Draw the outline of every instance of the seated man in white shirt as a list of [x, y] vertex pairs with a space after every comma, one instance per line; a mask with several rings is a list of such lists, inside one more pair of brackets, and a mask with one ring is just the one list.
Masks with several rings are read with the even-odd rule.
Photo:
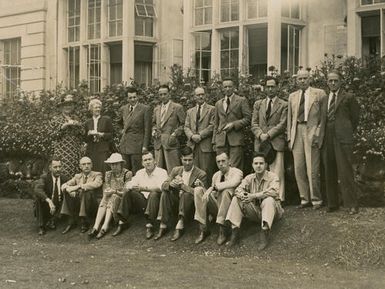
[[146, 238], [149, 239], [153, 237], [153, 225], [156, 220], [158, 214], [160, 197], [161, 195], [161, 186], [168, 176], [167, 171], [164, 169], [157, 167], [154, 156], [151, 152], [147, 152], [142, 155], [142, 164], [144, 168], [137, 171], [132, 180], [126, 183], [123, 196], [118, 210], [119, 224], [117, 229], [112, 236], [116, 236], [122, 232], [128, 225], [129, 216], [133, 213], [143, 212], [147, 218], [146, 231]]
[[231, 246], [235, 245], [238, 241], [239, 237], [239, 231], [243, 217], [245, 217], [253, 221], [261, 222], [260, 246], [259, 244], [258, 250], [262, 250], [266, 248], [268, 244], [268, 234], [272, 226], [274, 220], [281, 218], [283, 211], [279, 201], [279, 196], [280, 182], [278, 176], [274, 173], [266, 170], [266, 163], [264, 154], [256, 153], [254, 156], [252, 166], [254, 170], [254, 173], [248, 175], [243, 179], [241, 184], [237, 187], [229, 209], [227, 215], [226, 220], [230, 221], [232, 225], [232, 234], [228, 245]]
[[206, 238], [209, 233], [207, 226], [207, 215], [211, 214], [216, 217], [216, 223], [218, 223], [220, 227], [219, 233], [217, 241], [218, 245], [225, 243], [227, 237], [225, 224], [225, 220], [235, 189], [241, 182], [243, 177], [243, 173], [240, 169], [230, 166], [230, 161], [228, 155], [224, 152], [216, 155], [216, 161], [219, 171], [214, 174], [212, 178], [212, 185], [206, 190], [202, 187], [197, 187], [194, 191], [195, 213], [195, 218], [200, 224], [200, 233], [195, 242], [197, 244], [201, 243]]

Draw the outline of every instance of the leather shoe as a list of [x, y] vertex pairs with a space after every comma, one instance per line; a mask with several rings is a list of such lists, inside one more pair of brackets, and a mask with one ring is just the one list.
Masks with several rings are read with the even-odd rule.
[[154, 240], [159, 240], [161, 238], [167, 233], [168, 229], [169, 228], [160, 228], [157, 235], [154, 237]]
[[39, 236], [45, 235], [46, 231], [44, 227], [40, 227], [38, 233]]
[[68, 224], [66, 228], [62, 231], [62, 234], [66, 234], [72, 229], [74, 225], [72, 224]]
[[146, 239], [150, 239], [152, 238], [154, 234], [152, 228], [153, 227], [147, 227], [146, 230]]
[[308, 203], [300, 204], [301, 205], [297, 206], [297, 209], [302, 209], [312, 207], [312, 205], [309, 201]]
[[172, 239], [171, 237], [171, 241], [175, 241], [179, 239], [183, 234], [183, 230], [181, 229], [176, 229], [174, 233]]
[[54, 220], [52, 220], [48, 222], [46, 226], [47, 226], [47, 228], [51, 230], [55, 230], [56, 229], [56, 225]]
[[229, 242], [226, 243], [227, 246], [232, 247], [236, 245], [239, 241], [239, 230], [238, 228], [234, 228], [232, 231], [232, 232]]
[[127, 224], [119, 224], [116, 230], [113, 232], [112, 236], [114, 236], [114, 237], [120, 234], [128, 227]]
[[99, 233], [97, 234], [96, 238], [99, 239], [100, 239], [105, 236], [106, 232], [104, 229], [101, 229]]
[[204, 241], [206, 237], [210, 235], [210, 232], [206, 230], [200, 230], [200, 233], [198, 237], [195, 241], [195, 244], [199, 244], [203, 242]]
[[80, 232], [83, 233], [87, 232], [89, 228], [87, 224], [82, 224], [81, 227]]
[[354, 207], [352, 208], [350, 208], [349, 213], [349, 215], [353, 215], [358, 214], [358, 208]]
[[94, 227], [91, 231], [91, 232], [88, 233], [88, 239], [90, 240], [95, 237], [97, 236], [98, 232]]
[[262, 230], [260, 233], [260, 243], [258, 247], [258, 251], [261, 251], [265, 249], [268, 245], [268, 232], [269, 234], [268, 230]]
[[222, 224], [219, 229], [219, 234], [217, 240], [217, 244], [219, 245], [223, 245], [226, 241], [227, 237], [226, 236], [225, 228]]

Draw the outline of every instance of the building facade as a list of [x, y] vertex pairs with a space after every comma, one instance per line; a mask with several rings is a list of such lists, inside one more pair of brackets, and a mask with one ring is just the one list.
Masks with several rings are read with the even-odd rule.
[[280, 71], [287, 71], [294, 74], [299, 66], [314, 67], [320, 63], [325, 53], [337, 55], [351, 55], [364, 58], [383, 55], [385, 43], [384, 34], [384, 19], [385, 0], [189, 0], [21, 0], [17, 1], [0, 1], [0, 100], [14, 97], [21, 91], [38, 91], [42, 89], [54, 89], [58, 84], [75, 89], [83, 79], [94, 93], [100, 91], [107, 85], [135, 81], [141, 84], [150, 84], [157, 80], [164, 82], [169, 80], [169, 66], [178, 64], [201, 80], [207, 81], [215, 75], [228, 76], [240, 73], [252, 75], [257, 79], [266, 74], [269, 66], [274, 66]]

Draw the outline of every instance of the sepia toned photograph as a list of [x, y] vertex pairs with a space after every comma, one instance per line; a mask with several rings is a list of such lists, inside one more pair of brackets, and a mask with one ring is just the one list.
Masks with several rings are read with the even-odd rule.
[[156, 289], [209, 288], [334, 289], [380, 289], [385, 287], [385, 0], [0, 0], [0, 289], [105, 288]]

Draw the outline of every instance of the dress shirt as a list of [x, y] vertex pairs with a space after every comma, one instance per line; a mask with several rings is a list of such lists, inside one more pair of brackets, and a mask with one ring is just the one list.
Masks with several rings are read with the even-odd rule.
[[[129, 108], [132, 113], [133, 111], [136, 107], [138, 103], [137, 101], [135, 104], [136, 105], [131, 106], [133, 105], [129, 105]], [[131, 109], [132, 107], [132, 111]]]
[[230, 167], [227, 173], [225, 173], [224, 178], [225, 176], [225, 180], [224, 182], [220, 182], [222, 176], [222, 172], [218, 171], [213, 175], [212, 180], [212, 186], [213, 188], [216, 183], [216, 188], [220, 191], [227, 189], [233, 188], [234, 189], [241, 183], [243, 176], [243, 172], [237, 168], [233, 167]]
[[234, 95], [233, 93], [230, 97], [226, 96], [225, 97], [223, 100], [223, 107], [225, 112], [227, 108], [227, 101], [228, 97], [230, 100], [230, 104], [231, 104], [233, 100], [233, 95]]
[[[157, 167], [155, 167], [155, 168], [149, 175], [147, 172], [145, 168], [138, 170], [132, 180], [126, 183], [125, 188], [128, 189], [132, 189], [133, 186], [147, 187], [151, 189], [157, 189], [161, 190], [161, 187], [163, 183], [167, 180], [168, 176], [168, 175], [167, 171], [161, 168]], [[150, 192], [144, 191], [141, 192], [147, 199]]]
[[[199, 111], [200, 119], [202, 117], [202, 113], [204, 106], [205, 108], [206, 103], [205, 101], [202, 105], [201, 103], [200, 109], [200, 113]], [[198, 113], [199, 105], [196, 105], [197, 109], [197, 115]]]
[[165, 114], [167, 111], [169, 107], [170, 101], [169, 101], [165, 104], [162, 103], [161, 108], [161, 115]]
[[[276, 96], [272, 98], [271, 101], [271, 111], [273, 108], [274, 104], [276, 101], [277, 97]], [[268, 96], [266, 99], [266, 112], [268, 108], [268, 104], [270, 99]]]
[[335, 95], [335, 102], [337, 102], [337, 99], [339, 91], [338, 89], [336, 92], [331, 92], [329, 93], [328, 102], [328, 109], [330, 108], [330, 104], [334, 93]]
[[187, 185], [188, 187], [189, 183], [190, 177], [194, 167], [189, 171], [187, 171], [183, 170], [182, 174], [182, 178], [184, 185]]
[[239, 186], [237, 187], [236, 192], [243, 193], [245, 192], [250, 193], [256, 193], [263, 192], [264, 197], [272, 197], [276, 200], [280, 199], [279, 198], [279, 192], [280, 184], [278, 176], [274, 173], [269, 171], [265, 171], [264, 174], [260, 180], [257, 177], [255, 173], [249, 175], [244, 178]]
[[99, 118], [100, 120], [100, 114], [99, 116], [95, 118], [94, 116], [93, 119], [93, 130], [96, 131], [97, 131], [97, 125]]
[[[304, 121], [307, 122], [309, 110], [309, 89], [308, 87], [305, 91], [304, 98]], [[301, 93], [300, 91], [300, 97], [301, 95], [302, 91]]]
[[[61, 182], [60, 177], [61, 176], [57, 177], [58, 181], [57, 183], [58, 189], [58, 196], [60, 200], [61, 192]], [[52, 192], [56, 191], [55, 190], [55, 185], [56, 177], [52, 175], [53, 186], [52, 187]]]

